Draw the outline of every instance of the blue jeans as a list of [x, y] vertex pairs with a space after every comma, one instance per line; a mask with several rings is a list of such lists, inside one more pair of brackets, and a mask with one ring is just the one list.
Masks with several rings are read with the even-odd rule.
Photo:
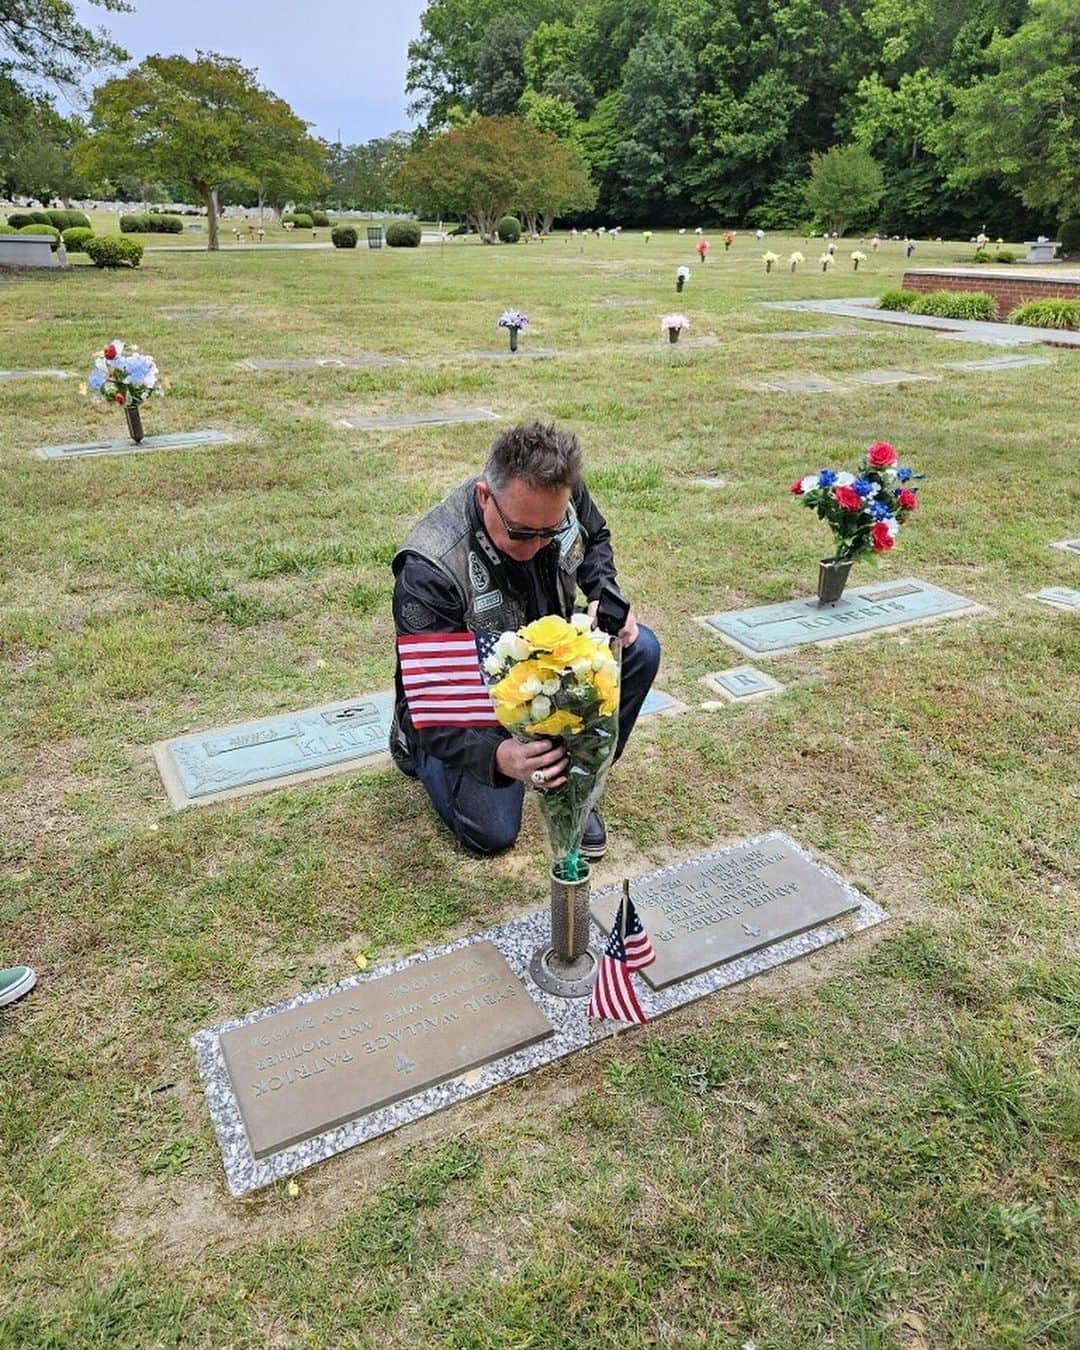
[[[454, 768], [414, 746], [413, 755], [417, 772], [438, 814], [466, 850], [479, 855], [493, 855], [513, 847], [520, 831], [525, 787], [516, 780], [503, 787], [492, 787], [463, 770]], [[655, 633], [641, 624], [635, 644], [623, 650], [618, 740], [615, 759], [621, 755], [659, 668], [661, 649]]]

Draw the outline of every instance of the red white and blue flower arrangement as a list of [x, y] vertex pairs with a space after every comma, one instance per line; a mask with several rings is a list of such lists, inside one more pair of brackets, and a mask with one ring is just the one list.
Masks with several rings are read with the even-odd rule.
[[896, 449], [888, 442], [874, 442], [862, 456], [855, 473], [824, 468], [791, 484], [790, 491], [828, 523], [837, 542], [834, 557], [822, 560], [818, 594], [821, 601], [834, 601], [840, 597], [853, 561], [869, 553], [883, 554], [894, 547], [901, 526], [918, 506], [916, 481], [925, 477], [909, 467], [899, 467]]
[[114, 340], [96, 354], [94, 366], [82, 388], [81, 392], [101, 395], [107, 402], [123, 407], [132, 437], [138, 443], [144, 438], [138, 409], [143, 402], [153, 396], [163, 396], [165, 391], [154, 359], [119, 340]]

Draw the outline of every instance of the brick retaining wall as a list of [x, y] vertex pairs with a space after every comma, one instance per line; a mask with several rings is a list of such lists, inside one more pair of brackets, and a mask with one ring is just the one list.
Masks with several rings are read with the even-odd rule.
[[1050, 298], [1066, 298], [1080, 301], [1080, 276], [1051, 277], [1043, 276], [1026, 276], [1022, 273], [996, 270], [987, 271], [932, 269], [905, 271], [902, 284], [903, 289], [926, 293], [939, 290], [958, 291], [979, 291], [991, 294], [997, 300], [998, 315], [1006, 316], [1017, 306], [1030, 300]]

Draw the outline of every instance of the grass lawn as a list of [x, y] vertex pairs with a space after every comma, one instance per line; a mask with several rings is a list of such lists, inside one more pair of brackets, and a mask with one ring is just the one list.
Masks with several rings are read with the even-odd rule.
[[[699, 265], [692, 234], [488, 247], [466, 240], [417, 250], [148, 253], [140, 271], [0, 276], [1, 366], [88, 370], [95, 349], [118, 336], [154, 354], [172, 390], [146, 409], [147, 434], [217, 426], [236, 438], [220, 448], [52, 463], [31, 457], [35, 445], [123, 435], [120, 413], [79, 397], [76, 380], [0, 382], [0, 963], [32, 962], [39, 987], [0, 1014], [0, 1345], [600, 1347], [1075, 1347], [1078, 1343], [1078, 755], [1076, 618], [1025, 598], [1047, 585], [1080, 586], [1077, 560], [1047, 545], [1080, 534], [1076, 471], [1080, 352], [1039, 348], [1054, 364], [996, 373], [948, 372], [938, 363], [997, 354], [925, 331], [866, 324], [852, 337], [781, 343], [768, 334], [837, 321], [759, 308], [759, 300], [871, 295], [901, 280], [903, 245], [888, 243], [853, 275], [844, 240], [831, 275], [815, 266], [821, 241], [744, 237]], [[660, 685], [693, 710], [642, 724], [608, 786], [609, 849], [597, 886], [778, 826], [817, 851], [892, 914], [873, 932], [328, 1163], [244, 1202], [229, 1198], [187, 1038], [197, 1029], [351, 973], [360, 951], [378, 961], [544, 906], [547, 860], [535, 815], [511, 856], [482, 863], [455, 850], [416, 785], [388, 769], [216, 807], [171, 813], [147, 747], [160, 738], [388, 687], [392, 674], [389, 560], [411, 521], [482, 462], [491, 427], [462, 425], [370, 434], [336, 429], [337, 416], [473, 406], [559, 419], [581, 435], [594, 494], [611, 519], [624, 588], [666, 647]], [[929, 475], [895, 554], [857, 566], [853, 582], [917, 575], [985, 605], [978, 617], [760, 661], [788, 692], [746, 708], [702, 712], [703, 675], [744, 660], [692, 622], [695, 615], [809, 594], [829, 539], [786, 486], [821, 465], [847, 466], [876, 438]], [[878, 367], [933, 372], [938, 382], [803, 398], [757, 392], [761, 377], [844, 376]], [[565, 353], [554, 361], [482, 362], [463, 354], [507, 343], [494, 321], [510, 305], [531, 316], [530, 342]], [[244, 357], [403, 356], [400, 368], [256, 374]], [[676, 308], [717, 347], [668, 347], [657, 320]], [[968, 245], [922, 243], [918, 265], [971, 257]], [[763, 249], [807, 254], [801, 271], [764, 273]], [[694, 275], [676, 298], [675, 265], [686, 261]]]

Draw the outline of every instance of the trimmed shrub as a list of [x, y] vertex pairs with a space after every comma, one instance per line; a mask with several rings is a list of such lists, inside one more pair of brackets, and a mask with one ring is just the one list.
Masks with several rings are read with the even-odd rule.
[[882, 293], [878, 300], [878, 308], [883, 310], [898, 311], [911, 311], [921, 298], [919, 293], [911, 290], [891, 289]]
[[993, 260], [991, 254], [984, 249], [978, 249], [973, 256], [973, 262], [981, 264], [989, 263]]
[[313, 211], [311, 214], [314, 227], [329, 227], [331, 222], [329, 217], [326, 212], [320, 211]]
[[390, 247], [416, 247], [420, 245], [422, 233], [420, 224], [413, 221], [392, 221], [386, 225], [385, 234], [386, 243]]
[[91, 228], [89, 218], [82, 212], [77, 210], [59, 209], [57, 210], [50, 210], [46, 212], [51, 223], [63, 232], [65, 229], [74, 227]]
[[996, 317], [997, 305], [995, 298], [988, 293], [975, 291], [951, 291], [943, 290], [920, 295], [918, 301], [911, 309], [912, 313], [962, 320], [992, 320]]
[[183, 229], [182, 219], [177, 215], [155, 214], [148, 213], [120, 215], [120, 229], [122, 233], [181, 233]]
[[54, 252], [58, 250], [61, 236], [59, 230], [50, 224], [38, 223], [32, 223], [20, 228], [18, 233], [28, 235], [47, 235], [51, 237], [51, 248]]
[[515, 217], [508, 215], [500, 219], [497, 226], [497, 235], [502, 243], [515, 243], [520, 240], [522, 229], [520, 221]]
[[1058, 298], [1046, 298], [1023, 303], [1009, 314], [1009, 322], [1019, 325], [1072, 330], [1080, 330], [1080, 301]]
[[25, 226], [34, 223], [31, 214], [27, 212], [13, 212], [7, 218], [7, 225], [11, 231], [16, 231], [20, 230]]
[[331, 239], [335, 248], [356, 248], [358, 239], [358, 232], [354, 227], [346, 225], [340, 225], [333, 228], [331, 232]]
[[1067, 255], [1080, 252], [1080, 216], [1071, 220], [1062, 223], [1059, 232], [1059, 238], [1062, 254]]
[[313, 228], [314, 223], [311, 215], [303, 212], [287, 213], [282, 216], [282, 223], [292, 223], [295, 227], [308, 229]]
[[1011, 264], [1016, 262], [1018, 254], [1012, 250], [997, 250], [995, 257], [995, 261], [1000, 263]]
[[143, 244], [139, 241], [125, 238], [121, 235], [108, 235], [89, 238], [84, 242], [83, 250], [99, 268], [117, 268], [123, 266], [139, 267], [143, 254]]
[[64, 245], [67, 252], [72, 253], [85, 252], [84, 245], [86, 240], [93, 237], [93, 231], [88, 227], [73, 226], [62, 231], [62, 236]]
[[28, 223], [43, 224], [52, 224], [50, 219], [48, 213], [42, 210], [33, 210], [26, 213], [28, 217]]

